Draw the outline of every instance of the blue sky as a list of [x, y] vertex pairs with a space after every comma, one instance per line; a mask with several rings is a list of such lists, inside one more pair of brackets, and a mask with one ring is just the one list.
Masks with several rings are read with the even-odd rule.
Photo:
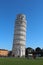
[[11, 50], [12, 49], [13, 39], [14, 29], [14, 25], [16, 17], [16, 15], [22, 13], [26, 15], [27, 25], [26, 38], [26, 47], [30, 47], [34, 48], [38, 47], [43, 48], [43, 0], [0, 0], [0, 49], [6, 49]]

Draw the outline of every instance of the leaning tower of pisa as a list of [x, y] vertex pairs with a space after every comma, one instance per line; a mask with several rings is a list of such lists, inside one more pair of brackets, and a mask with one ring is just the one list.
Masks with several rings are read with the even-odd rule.
[[25, 56], [25, 51], [26, 39], [26, 16], [23, 14], [18, 14], [15, 21], [14, 36], [13, 42], [12, 55], [14, 55], [16, 57], [20, 56], [19, 57]]

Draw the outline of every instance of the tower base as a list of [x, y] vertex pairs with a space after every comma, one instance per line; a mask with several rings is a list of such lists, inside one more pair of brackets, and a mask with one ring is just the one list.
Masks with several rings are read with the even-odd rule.
[[25, 57], [25, 46], [23, 45], [14, 45], [13, 49], [14, 48], [12, 51], [12, 56], [17, 57]]

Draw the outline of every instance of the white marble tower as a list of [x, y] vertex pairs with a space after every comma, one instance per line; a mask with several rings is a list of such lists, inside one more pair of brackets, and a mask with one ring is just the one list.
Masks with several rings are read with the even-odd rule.
[[18, 57], [19, 56], [20, 57], [25, 56], [25, 51], [26, 39], [26, 16], [23, 14], [18, 14], [16, 18], [15, 24], [14, 37], [13, 42], [12, 55], [15, 55], [13, 56]]

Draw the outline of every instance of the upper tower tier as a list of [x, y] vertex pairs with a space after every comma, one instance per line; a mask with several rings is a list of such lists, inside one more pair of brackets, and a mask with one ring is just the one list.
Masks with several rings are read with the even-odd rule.
[[26, 18], [27, 17], [23, 14], [18, 14], [16, 20], [25, 20]]

